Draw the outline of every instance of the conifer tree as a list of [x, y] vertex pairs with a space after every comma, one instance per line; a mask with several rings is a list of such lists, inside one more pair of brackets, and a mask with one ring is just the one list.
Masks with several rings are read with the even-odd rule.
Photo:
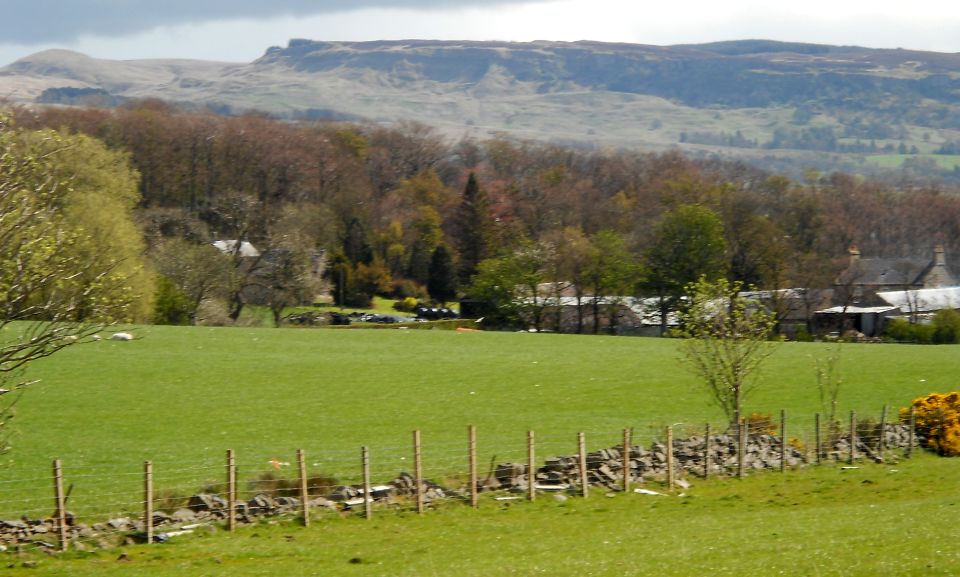
[[490, 214], [486, 196], [478, 184], [475, 174], [471, 172], [468, 178], [456, 216], [457, 242], [460, 257], [459, 276], [461, 284], [468, 284], [477, 271], [479, 263], [490, 256], [493, 232], [493, 221]]
[[456, 298], [457, 292], [457, 279], [456, 272], [451, 255], [446, 246], [441, 244], [434, 251], [431, 258], [429, 267], [428, 292], [431, 298], [442, 306]]

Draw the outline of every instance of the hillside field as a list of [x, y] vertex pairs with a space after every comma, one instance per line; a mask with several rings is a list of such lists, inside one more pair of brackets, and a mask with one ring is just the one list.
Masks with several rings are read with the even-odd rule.
[[[659, 339], [515, 333], [464, 333], [448, 331], [202, 328], [153, 326], [132, 328], [138, 339], [131, 342], [104, 341], [81, 344], [36, 364], [28, 376], [41, 380], [22, 397], [14, 424], [13, 451], [3, 456], [0, 481], [48, 476], [51, 459], [63, 459], [66, 475], [89, 477], [76, 483], [72, 506], [79, 513], [94, 512], [89, 492], [139, 495], [139, 468], [145, 459], [155, 462], [159, 481], [188, 492], [221, 478], [225, 450], [236, 449], [243, 477], [270, 471], [270, 461], [291, 462], [296, 448], [305, 449], [311, 471], [334, 475], [344, 481], [358, 478], [360, 446], [370, 446], [375, 479], [388, 480], [409, 467], [411, 430], [422, 430], [426, 474], [438, 477], [465, 471], [466, 426], [477, 426], [481, 462], [525, 459], [526, 430], [536, 430], [539, 455], [575, 453], [575, 433], [585, 430], [590, 449], [617, 444], [625, 427], [634, 427], [636, 442], [647, 444], [671, 423], [681, 431], [699, 432], [707, 421], [718, 428], [724, 419], [697, 381], [681, 367], [674, 340]], [[895, 409], [928, 392], [956, 390], [960, 364], [957, 346], [843, 345], [840, 354], [840, 414], [853, 410], [877, 420], [883, 404]], [[830, 345], [819, 343], [783, 343], [769, 359], [747, 404], [747, 412], [788, 413], [794, 436], [812, 427], [813, 414], [821, 409], [813, 371], [816, 358], [826, 358]], [[19, 513], [6, 497], [40, 497], [45, 508], [49, 487], [15, 484], [0, 499], [0, 517]]]
[[[574, 453], [576, 431], [586, 431], [590, 449], [617, 444], [623, 427], [634, 427], [637, 441], [645, 445], [669, 424], [692, 433], [724, 420], [694, 379], [680, 366], [674, 340], [518, 333], [461, 333], [449, 331], [133, 327], [137, 341], [81, 344], [35, 365], [30, 377], [43, 379], [20, 400], [13, 448], [0, 466], [0, 518], [48, 515], [52, 509], [50, 460], [62, 458], [67, 482], [73, 486], [69, 509], [90, 520], [139, 511], [142, 461], [153, 460], [158, 491], [186, 495], [222, 480], [225, 449], [237, 450], [242, 481], [272, 470], [270, 461], [292, 461], [295, 448], [305, 449], [310, 470], [353, 481], [359, 477], [359, 447], [371, 447], [374, 483], [411, 469], [410, 431], [423, 430], [426, 476], [446, 481], [466, 471], [466, 426], [478, 426], [481, 464], [525, 459], [526, 430], [536, 430], [539, 457]], [[808, 471], [758, 474], [745, 480], [694, 481], [687, 498], [603, 497], [507, 505], [485, 500], [479, 513], [450, 502], [421, 520], [404, 511], [383, 512], [372, 522], [330, 518], [307, 530], [291, 524], [259, 525], [236, 534], [188, 538], [163, 546], [126, 548], [132, 563], [116, 563], [118, 553], [72, 554], [61, 560], [41, 560], [38, 575], [222, 574], [443, 575], [661, 575], [770, 573], [788, 575], [948, 575], [959, 570], [952, 513], [960, 471], [954, 461], [925, 456], [848, 472], [832, 465]], [[894, 409], [927, 392], [955, 390], [960, 361], [956, 346], [846, 344], [841, 347], [841, 414], [852, 409], [876, 420], [884, 403]], [[768, 362], [747, 410], [771, 413], [788, 410], [793, 435], [807, 434], [819, 405], [813, 364], [834, 346], [820, 343], [783, 343]], [[883, 546], [884, 557], [863, 553]]]

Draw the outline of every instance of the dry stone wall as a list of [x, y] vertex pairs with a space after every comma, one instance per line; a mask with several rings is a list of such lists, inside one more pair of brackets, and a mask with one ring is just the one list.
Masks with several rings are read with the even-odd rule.
[[[679, 476], [686, 474], [703, 475], [706, 455], [711, 475], [733, 474], [739, 466], [738, 445], [736, 435], [722, 434], [708, 437], [696, 436], [673, 441], [674, 467]], [[198, 530], [212, 530], [227, 518], [228, 506], [225, 497], [202, 492], [191, 497], [185, 506], [170, 512], [154, 512], [155, 541], [163, 541], [173, 536]], [[146, 527], [143, 520], [131, 515], [89, 525], [77, 522], [73, 515], [68, 513], [66, 530], [69, 541], [103, 547], [144, 539]], [[57, 529], [55, 519], [0, 520], [0, 551], [25, 547], [56, 549]], [[549, 457], [534, 473], [535, 489], [542, 491], [571, 491], [579, 489], [581, 483], [578, 456]], [[612, 491], [620, 491], [624, 479], [623, 446], [616, 446], [588, 453], [586, 457], [588, 483]], [[632, 483], [660, 480], [667, 475], [667, 446], [655, 441], [648, 449], [637, 445], [629, 446], [629, 477]], [[302, 507], [298, 498], [261, 493], [236, 505], [236, 520], [250, 524], [264, 517], [298, 514]], [[530, 468], [523, 463], [500, 463], [478, 482], [478, 491], [528, 492]], [[748, 436], [744, 461], [745, 470], [779, 469], [781, 465], [781, 443], [778, 437], [762, 434]], [[371, 487], [371, 496], [374, 502], [390, 504], [409, 502], [416, 494], [416, 481], [410, 473], [402, 473], [388, 483]], [[364, 503], [363, 485], [340, 485], [326, 495], [310, 497], [309, 507], [348, 510]], [[911, 436], [908, 425], [885, 425], [882, 444], [888, 449], [904, 449], [922, 445], [924, 440]], [[469, 488], [451, 490], [426, 479], [423, 483], [423, 499], [425, 503], [448, 498], [464, 498]], [[871, 435], [861, 431], [857, 439], [856, 455], [878, 462], [879, 427]], [[829, 441], [820, 455], [823, 459], [844, 460], [850, 456], [850, 438], [849, 433]], [[804, 467], [815, 453], [788, 444], [785, 454], [786, 468]]]

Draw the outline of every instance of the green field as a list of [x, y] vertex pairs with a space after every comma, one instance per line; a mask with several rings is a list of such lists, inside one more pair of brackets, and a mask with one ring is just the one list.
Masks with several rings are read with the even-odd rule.
[[[52, 459], [61, 458], [69, 475], [104, 475], [111, 471], [138, 471], [143, 460], [154, 460], [160, 477], [175, 469], [177, 486], [219, 479], [225, 449], [235, 449], [248, 475], [266, 470], [270, 459], [291, 460], [296, 447], [306, 450], [312, 470], [355, 479], [360, 446], [371, 447], [376, 473], [389, 478], [408, 466], [410, 431], [422, 429], [428, 467], [433, 476], [463, 471], [466, 426], [478, 427], [481, 453], [502, 460], [523, 458], [526, 430], [535, 429], [542, 453], [572, 453], [576, 431], [586, 431], [591, 447], [615, 445], [624, 427], [633, 427], [643, 444], [669, 424], [698, 429], [706, 422], [721, 423], [723, 418], [694, 379], [680, 366], [673, 340], [514, 333], [470, 333], [400, 330], [362, 331], [145, 327], [133, 330], [141, 338], [132, 342], [104, 341], [76, 346], [36, 365], [31, 376], [42, 380], [21, 399], [15, 426], [14, 450], [3, 457], [0, 481], [46, 475]], [[883, 404], [899, 407], [926, 392], [955, 389], [960, 366], [957, 346], [846, 345], [841, 354], [841, 410], [877, 417]], [[798, 426], [810, 426], [819, 405], [813, 360], [827, 354], [826, 344], [786, 343], [769, 360], [747, 410], [774, 413], [785, 408]], [[77, 483], [76, 507], [83, 512], [83, 484]], [[0, 499], [0, 514], [14, 513]]]
[[[323, 472], [351, 482], [359, 478], [359, 450], [364, 444], [372, 449], [374, 481], [387, 481], [411, 466], [410, 431], [423, 430], [426, 476], [441, 479], [466, 472], [466, 425], [477, 425], [481, 463], [524, 460], [526, 430], [536, 430], [539, 456], [575, 453], [575, 432], [587, 431], [589, 449], [617, 444], [623, 427], [634, 427], [638, 442], [646, 444], [668, 424], [694, 432], [707, 421], [719, 426], [723, 418], [694, 379], [680, 366], [673, 340], [516, 333], [464, 333], [449, 331], [134, 327], [135, 342], [103, 341], [79, 345], [36, 364], [30, 377], [43, 379], [20, 400], [13, 447], [0, 468], [0, 519], [51, 513], [50, 460], [63, 459], [67, 482], [73, 486], [69, 508], [89, 520], [138, 510], [143, 460], [154, 461], [157, 491], [189, 495], [203, 485], [222, 482], [225, 450], [236, 449], [243, 480], [270, 470], [270, 460], [292, 461], [295, 448], [306, 450], [310, 472]], [[841, 410], [877, 418], [883, 405], [899, 407], [928, 392], [956, 390], [960, 366], [960, 347], [852, 344], [842, 346], [840, 373], [845, 382], [840, 396]], [[810, 430], [813, 413], [820, 409], [814, 374], [814, 359], [828, 355], [828, 344], [784, 343], [767, 363], [747, 410], [773, 413], [787, 409], [794, 436]], [[537, 505], [515, 521], [490, 514], [491, 535], [464, 537], [481, 541], [471, 555], [494, 545], [493, 532], [519, 533], [543, 517], [564, 519], [563, 506]], [[955, 462], [920, 459], [906, 467], [925, 491], [956, 490], [957, 483], [939, 482], [945, 471], [957, 476]], [[657, 515], [641, 510], [652, 505], [623, 500], [618, 519]], [[614, 554], [626, 554], [627, 541], [649, 537], [629, 521]], [[823, 483], [838, 471], [790, 474], [791, 483]], [[468, 524], [471, 512], [450, 511], [438, 516], [439, 526]], [[371, 539], [368, 526], [347, 524], [346, 549], [358, 539]], [[757, 506], [744, 508], [745, 521], [774, 506], [756, 494]], [[379, 521], [390, 536], [406, 530], [409, 519]], [[437, 564], [432, 574], [446, 574], [447, 563], [435, 552], [423, 556]], [[362, 564], [357, 574], [431, 574], [386, 569], [379, 573]], [[910, 501], [890, 503], [891, 515], [909, 515]], [[297, 547], [275, 544], [279, 558], [297, 557]], [[810, 514], [825, 515], [830, 501], [812, 502]], [[597, 574], [633, 574], [608, 563]], [[930, 497], [919, 513], [928, 520], [937, 502]], [[810, 530], [799, 518], [789, 524], [800, 534]], [[603, 497], [589, 505], [571, 504], [564, 507], [603, 508]], [[715, 510], [697, 523], [718, 523]], [[243, 546], [227, 539], [225, 547], [250, 548], [250, 536]], [[180, 547], [189, 557], [201, 541]], [[527, 565], [508, 575], [538, 573]], [[256, 546], [254, 559], [274, 556]], [[882, 467], [869, 474], [883, 479], [888, 473]], [[719, 524], [715, 529], [722, 539], [732, 539]], [[322, 539], [327, 527], [304, 539]], [[423, 531], [445, 533], [440, 527], [431, 525]], [[760, 475], [776, 484], [777, 475]], [[592, 531], [574, 525], [569, 531]]]
[[870, 163], [885, 168], [899, 168], [905, 160], [913, 158], [932, 159], [942, 170], [953, 170], [960, 165], [960, 155], [943, 155], [929, 154], [911, 155], [892, 154], [888, 155], [872, 155], [865, 158]]

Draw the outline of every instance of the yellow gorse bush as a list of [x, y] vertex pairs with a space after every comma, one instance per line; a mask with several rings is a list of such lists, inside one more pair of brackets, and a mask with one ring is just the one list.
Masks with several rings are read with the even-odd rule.
[[[918, 434], [926, 438], [926, 446], [943, 456], [955, 456], [960, 455], [960, 393], [955, 392], [945, 394], [932, 393], [924, 397], [915, 399], [912, 404], [915, 415], [915, 427]], [[901, 420], [905, 422], [909, 420], [909, 408], [900, 409]]]

